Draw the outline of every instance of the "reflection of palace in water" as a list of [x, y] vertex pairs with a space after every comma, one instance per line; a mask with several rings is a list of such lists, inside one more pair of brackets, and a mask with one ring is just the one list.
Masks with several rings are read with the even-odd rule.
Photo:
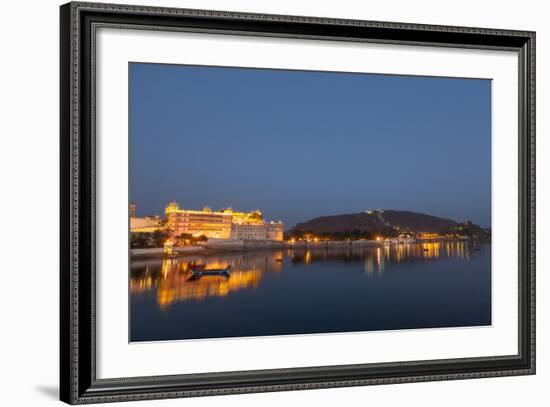
[[[157, 302], [162, 309], [174, 303], [193, 300], [200, 301], [210, 297], [224, 297], [243, 289], [254, 289], [258, 287], [263, 274], [282, 271], [287, 260], [294, 264], [310, 265], [316, 262], [338, 261], [349, 262], [363, 262], [363, 269], [366, 274], [383, 274], [386, 264], [398, 264], [404, 262], [424, 261], [442, 258], [454, 258], [470, 261], [470, 249], [468, 241], [437, 241], [421, 243], [390, 245], [383, 245], [375, 247], [326, 247], [315, 245], [305, 248], [267, 251], [250, 251], [235, 253], [225, 253], [214, 256], [190, 256], [160, 260], [133, 260], [130, 281], [130, 289], [132, 294], [152, 293], [156, 291]], [[230, 276], [207, 276], [194, 279], [191, 266], [204, 265], [210, 268], [221, 268], [231, 266]]]
[[[132, 268], [130, 282], [130, 289], [132, 294], [137, 294], [156, 289], [158, 305], [165, 307], [173, 303], [191, 300], [199, 301], [209, 297], [223, 297], [240, 290], [247, 288], [256, 288], [259, 284], [262, 272], [278, 272], [282, 270], [282, 251], [271, 251], [269, 252], [248, 252], [236, 254], [225, 254], [221, 256], [198, 256], [150, 261], [132, 261]], [[199, 265], [205, 265], [209, 268], [224, 268], [231, 265], [231, 276], [206, 276], [199, 278], [194, 277], [190, 267]]]

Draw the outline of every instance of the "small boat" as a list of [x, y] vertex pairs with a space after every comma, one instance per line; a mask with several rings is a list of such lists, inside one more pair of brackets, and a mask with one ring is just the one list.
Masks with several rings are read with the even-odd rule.
[[208, 269], [203, 266], [191, 266], [191, 268], [190, 268], [192, 272], [195, 276], [210, 276], [223, 275], [227, 276], [229, 275], [229, 271], [231, 267], [229, 264], [227, 267], [221, 268], [216, 268]]

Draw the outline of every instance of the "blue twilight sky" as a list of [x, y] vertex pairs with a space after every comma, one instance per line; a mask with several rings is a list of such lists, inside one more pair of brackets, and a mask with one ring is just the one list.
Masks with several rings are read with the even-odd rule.
[[137, 204], [137, 215], [161, 214], [169, 200], [176, 200], [183, 208], [201, 208], [207, 205], [215, 209], [229, 206], [241, 210], [261, 209], [268, 220], [283, 220], [286, 228], [317, 216], [357, 212], [378, 208], [416, 211], [461, 221], [469, 219], [485, 227], [491, 223], [491, 81], [487, 80], [230, 68], [132, 63], [130, 67], [130, 199]]

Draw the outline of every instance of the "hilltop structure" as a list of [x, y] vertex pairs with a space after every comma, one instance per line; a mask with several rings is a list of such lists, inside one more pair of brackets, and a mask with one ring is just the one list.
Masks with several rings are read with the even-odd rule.
[[468, 221], [460, 223], [450, 219], [409, 211], [375, 209], [357, 213], [323, 216], [314, 218], [297, 224], [287, 232], [290, 239], [299, 239], [316, 237], [334, 240], [354, 240], [365, 239], [369, 240], [389, 238], [414, 238], [418, 240], [431, 240], [441, 238], [468, 238], [486, 240], [490, 240], [491, 232], [489, 228], [483, 228]]

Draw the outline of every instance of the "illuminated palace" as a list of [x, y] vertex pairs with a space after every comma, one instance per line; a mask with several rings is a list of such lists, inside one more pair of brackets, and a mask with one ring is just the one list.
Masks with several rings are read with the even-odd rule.
[[255, 240], [283, 241], [283, 236], [284, 224], [281, 222], [268, 222], [264, 220], [261, 211], [257, 210], [249, 212], [238, 212], [230, 208], [214, 211], [207, 207], [200, 210], [181, 209], [176, 202], [170, 202], [166, 208], [165, 212], [168, 228], [176, 235], [186, 233], [198, 236], [203, 235], [210, 239]]

